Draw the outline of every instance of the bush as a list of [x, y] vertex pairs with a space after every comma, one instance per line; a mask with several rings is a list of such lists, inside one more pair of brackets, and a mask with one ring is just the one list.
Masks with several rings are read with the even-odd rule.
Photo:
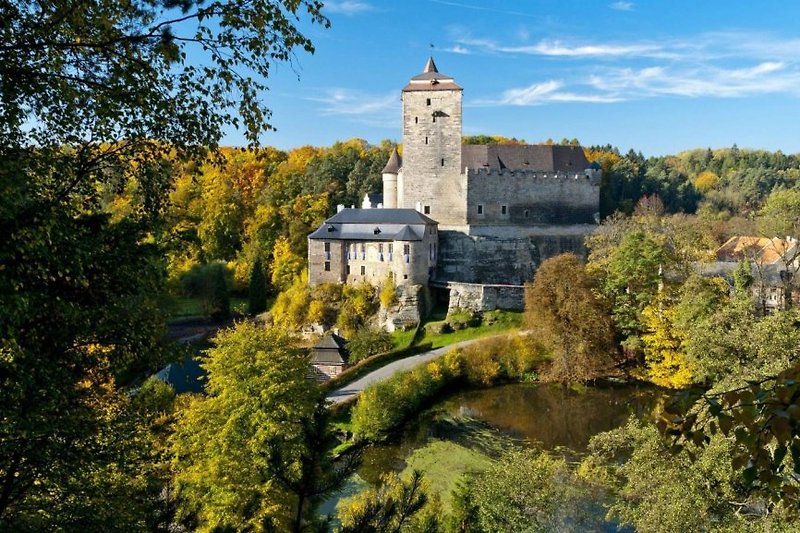
[[386, 310], [397, 303], [397, 293], [393, 275], [389, 273], [381, 288], [379, 298], [381, 306]]
[[370, 356], [390, 351], [393, 346], [392, 337], [386, 330], [363, 327], [357, 330], [347, 344], [351, 363], [356, 363]]
[[513, 381], [529, 380], [538, 366], [544, 359], [544, 350], [529, 338], [516, 335], [508, 337], [489, 339], [475, 343], [462, 350], [451, 350], [441, 358], [411, 371], [396, 374], [387, 380], [367, 388], [361, 395], [353, 410], [352, 421], [355, 434], [360, 438], [371, 440], [381, 440], [416, 412], [446, 386], [461, 380], [474, 385], [485, 386], [504, 380]]

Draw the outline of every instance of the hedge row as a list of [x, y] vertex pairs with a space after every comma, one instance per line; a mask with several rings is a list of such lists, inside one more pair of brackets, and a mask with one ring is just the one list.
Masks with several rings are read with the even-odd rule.
[[374, 441], [382, 440], [436, 396], [445, 387], [462, 385], [485, 386], [500, 382], [536, 380], [535, 370], [544, 359], [543, 351], [531, 338], [515, 335], [503, 337], [497, 337], [478, 342], [460, 350], [451, 350], [442, 357], [409, 371], [396, 374], [387, 380], [369, 387], [362, 392], [352, 412], [352, 426], [357, 438]]

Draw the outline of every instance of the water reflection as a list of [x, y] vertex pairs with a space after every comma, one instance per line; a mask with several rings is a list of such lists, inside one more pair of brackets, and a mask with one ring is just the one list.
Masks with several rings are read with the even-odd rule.
[[368, 483], [378, 483], [381, 473], [403, 470], [406, 460], [415, 449], [422, 447], [432, 439], [450, 440], [469, 448], [493, 455], [511, 440], [525, 445], [537, 445], [546, 450], [565, 448], [579, 453], [585, 451], [591, 436], [619, 427], [632, 415], [642, 418], [650, 416], [659, 400], [665, 395], [660, 389], [646, 386], [603, 386], [575, 389], [558, 385], [512, 384], [497, 387], [459, 392], [443, 399], [408, 425], [394, 440], [368, 449], [358, 475]]

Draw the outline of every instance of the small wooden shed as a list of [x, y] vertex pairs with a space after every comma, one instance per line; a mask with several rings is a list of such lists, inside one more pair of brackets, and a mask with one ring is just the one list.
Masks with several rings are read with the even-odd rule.
[[313, 378], [319, 381], [327, 381], [341, 373], [348, 365], [348, 355], [345, 347], [346, 341], [341, 337], [335, 334], [331, 333], [324, 336], [311, 350], [311, 367]]

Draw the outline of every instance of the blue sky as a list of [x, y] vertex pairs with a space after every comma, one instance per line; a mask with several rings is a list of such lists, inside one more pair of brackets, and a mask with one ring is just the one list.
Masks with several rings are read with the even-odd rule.
[[[287, 149], [305, 144], [324, 145], [358, 136], [376, 144], [383, 139], [401, 140], [400, 89], [421, 70], [432, 52], [440, 71], [452, 75], [464, 89], [464, 134], [493, 134], [522, 138], [531, 143], [577, 137], [584, 145], [612, 144], [624, 151], [633, 148], [647, 155], [661, 155], [697, 147], [746, 147], [800, 153], [800, 1], [691, 0], [628, 1], [484, 0], [340, 0], [325, 2], [332, 28], [305, 27], [318, 49], [314, 55], [299, 53], [293, 63], [277, 65], [264, 98], [273, 111], [272, 123], [278, 130], [264, 136], [261, 143]], [[223, 141], [227, 144], [245, 144], [240, 135], [231, 131]]]

